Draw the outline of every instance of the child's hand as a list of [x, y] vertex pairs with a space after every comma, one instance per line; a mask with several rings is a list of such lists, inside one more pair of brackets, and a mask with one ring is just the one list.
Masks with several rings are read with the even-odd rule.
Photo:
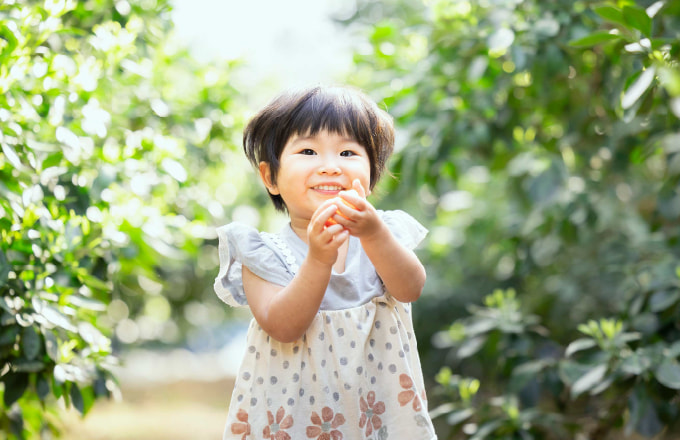
[[337, 224], [331, 225], [327, 225], [329, 219], [335, 215], [338, 209], [338, 203], [336, 199], [332, 199], [325, 202], [317, 208], [311, 219], [307, 229], [307, 235], [309, 248], [309, 252], [308, 256], [325, 265], [332, 266], [337, 260], [339, 247], [346, 241], [349, 236], [349, 232], [341, 225]]
[[[333, 217], [332, 215], [326, 222], [325, 224], [327, 227], [329, 226], [338, 224]], [[353, 205], [345, 199], [343, 198], [339, 198], [339, 201], [343, 203], [353, 209], [356, 209], [356, 206]], [[354, 189], [352, 189], [347, 191], [348, 195], [350, 192], [358, 197], [358, 192]], [[335, 210], [337, 211], [333, 214], [335, 215], [339, 215], [344, 217], [340, 210]]]
[[339, 198], [333, 199], [338, 208], [336, 213], [332, 216], [332, 220], [346, 229], [352, 235], [360, 238], [371, 234], [379, 229], [382, 223], [377, 212], [370, 202], [366, 200], [366, 192], [357, 178], [355, 179], [350, 190], [340, 192]]

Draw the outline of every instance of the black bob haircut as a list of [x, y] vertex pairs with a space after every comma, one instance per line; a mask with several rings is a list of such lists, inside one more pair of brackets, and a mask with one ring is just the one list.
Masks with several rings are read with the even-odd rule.
[[[394, 147], [394, 126], [392, 117], [379, 107], [361, 91], [349, 87], [327, 86], [317, 86], [309, 88], [286, 92], [273, 100], [249, 121], [243, 135], [243, 148], [250, 162], [257, 168], [260, 162], [268, 162], [271, 172], [271, 179], [275, 183], [280, 164], [280, 156], [289, 139], [296, 135], [313, 136], [323, 131], [339, 134], [351, 138], [365, 148], [368, 154], [370, 163], [370, 189], [372, 190], [382, 175]], [[286, 206], [281, 196], [269, 194], [277, 210], [286, 211]]]

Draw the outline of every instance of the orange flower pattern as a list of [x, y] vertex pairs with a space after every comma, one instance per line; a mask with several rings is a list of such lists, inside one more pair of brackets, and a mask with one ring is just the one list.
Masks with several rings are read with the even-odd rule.
[[370, 391], [367, 395], [365, 400], [363, 396], [360, 397], [360, 403], [361, 417], [359, 423], [360, 428], [365, 428], [365, 434], [367, 438], [372, 434], [374, 430], [377, 431], [382, 427], [382, 421], [379, 416], [385, 412], [385, 405], [383, 401], [376, 402], [375, 393], [374, 391]]
[[422, 409], [422, 403], [421, 399], [418, 395], [413, 381], [410, 376], [405, 374], [401, 374], [399, 378], [400, 385], [405, 391], [399, 392], [398, 397], [399, 405], [404, 406], [410, 402], [413, 401], [412, 405], [414, 410], [417, 412]]
[[269, 424], [263, 429], [263, 434], [266, 439], [273, 440], [291, 440], [291, 437], [285, 430], [293, 426], [293, 417], [290, 415], [285, 416], [285, 411], [283, 407], [280, 407], [277, 411], [275, 418], [271, 411], [267, 411], [268, 422]]
[[343, 440], [343, 434], [336, 428], [345, 423], [345, 419], [343, 415], [339, 413], [334, 415], [333, 410], [329, 407], [324, 407], [321, 412], [321, 416], [315, 411], [312, 412], [311, 421], [314, 425], [307, 427], [306, 432], [308, 438], [314, 438], [318, 440]]
[[248, 421], [248, 412], [240, 408], [236, 416], [238, 422], [234, 422], [231, 426], [231, 432], [236, 435], [243, 434], [240, 440], [245, 440], [248, 435], [250, 435], [251, 427]]

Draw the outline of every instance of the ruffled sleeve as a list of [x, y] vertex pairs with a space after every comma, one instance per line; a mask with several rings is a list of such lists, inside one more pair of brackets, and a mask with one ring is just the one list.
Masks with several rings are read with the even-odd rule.
[[428, 230], [410, 215], [403, 211], [399, 210], [381, 211], [382, 219], [395, 237], [397, 241], [405, 247], [411, 250], [415, 249], [421, 242], [427, 234]]
[[246, 265], [251, 272], [265, 280], [275, 284], [285, 286], [291, 281], [293, 276], [288, 270], [286, 265], [258, 231], [251, 227], [236, 222], [217, 228], [219, 243], [219, 253], [220, 269], [214, 283], [214, 289], [218, 297], [226, 303], [234, 307], [247, 306], [247, 301], [243, 290], [242, 273], [242, 266]]

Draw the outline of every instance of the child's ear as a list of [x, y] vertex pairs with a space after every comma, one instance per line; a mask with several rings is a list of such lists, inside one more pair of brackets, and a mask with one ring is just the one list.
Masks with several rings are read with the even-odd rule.
[[270, 194], [274, 195], [278, 195], [279, 191], [277, 185], [272, 181], [270, 164], [263, 161], [259, 163], [259, 169], [260, 177]]

